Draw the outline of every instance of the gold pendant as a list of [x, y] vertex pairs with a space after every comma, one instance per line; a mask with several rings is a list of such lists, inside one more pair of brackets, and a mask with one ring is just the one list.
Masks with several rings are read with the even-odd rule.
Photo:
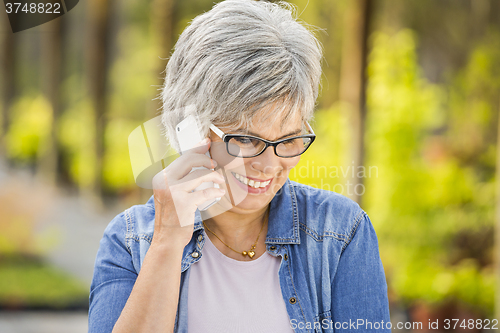
[[247, 254], [247, 251], [243, 251], [242, 254], [244, 256], [248, 255]]
[[248, 255], [250, 258], [254, 258], [252, 257], [256, 254], [255, 253], [254, 251], [248, 251]]

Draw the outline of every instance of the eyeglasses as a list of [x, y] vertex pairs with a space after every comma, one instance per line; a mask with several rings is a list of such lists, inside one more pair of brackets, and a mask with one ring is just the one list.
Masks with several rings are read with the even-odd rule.
[[226, 143], [226, 150], [231, 156], [245, 158], [255, 157], [261, 154], [271, 145], [274, 149], [275, 154], [279, 157], [290, 158], [298, 156], [304, 153], [309, 147], [315, 139], [316, 136], [313, 131], [310, 125], [306, 122], [307, 127], [311, 134], [300, 135], [275, 141], [270, 141], [257, 137], [249, 135], [231, 134], [227, 134], [214, 125], [210, 124], [210, 129]]

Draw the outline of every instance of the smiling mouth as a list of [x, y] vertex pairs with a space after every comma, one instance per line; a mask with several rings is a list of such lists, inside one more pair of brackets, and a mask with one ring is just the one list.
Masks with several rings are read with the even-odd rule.
[[253, 180], [246, 177], [242, 175], [238, 174], [234, 172], [231, 172], [237, 180], [243, 184], [253, 188], [263, 188], [267, 186], [272, 180], [272, 179], [265, 181], [262, 182]]

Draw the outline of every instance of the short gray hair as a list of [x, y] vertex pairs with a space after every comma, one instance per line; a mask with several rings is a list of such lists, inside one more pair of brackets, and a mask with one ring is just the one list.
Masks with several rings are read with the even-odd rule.
[[310, 29], [306, 28], [306, 24], [298, 21], [295, 8], [287, 2], [272, 3], [265, 1], [243, 0], [227, 0], [217, 4], [209, 11], [196, 17], [179, 37], [172, 55], [167, 65], [165, 79], [160, 96], [163, 102], [162, 121], [171, 145], [178, 151], [178, 145], [174, 128], [182, 120], [193, 110], [200, 123], [202, 134], [208, 134], [210, 123], [225, 125], [247, 126], [258, 111], [272, 105], [275, 111], [266, 113], [265, 118], [284, 113], [282, 125], [295, 113], [299, 112], [303, 120], [311, 120], [318, 94], [321, 70], [322, 47]]

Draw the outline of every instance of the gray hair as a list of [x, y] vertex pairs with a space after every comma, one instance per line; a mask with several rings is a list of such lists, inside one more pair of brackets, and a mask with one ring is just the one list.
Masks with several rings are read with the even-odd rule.
[[191, 113], [198, 119], [203, 138], [208, 134], [210, 122], [219, 125], [248, 126], [257, 112], [271, 106], [273, 112], [264, 112], [264, 119], [284, 115], [281, 126], [298, 111], [304, 121], [312, 118], [319, 87], [321, 72], [322, 46], [305, 24], [298, 21], [295, 8], [287, 2], [272, 3], [265, 1], [243, 0], [227, 0], [217, 4], [209, 11], [196, 17], [179, 37], [172, 55], [167, 65], [165, 79], [160, 95], [163, 103], [162, 122], [171, 145], [178, 151], [178, 145], [174, 129], [177, 124]]

